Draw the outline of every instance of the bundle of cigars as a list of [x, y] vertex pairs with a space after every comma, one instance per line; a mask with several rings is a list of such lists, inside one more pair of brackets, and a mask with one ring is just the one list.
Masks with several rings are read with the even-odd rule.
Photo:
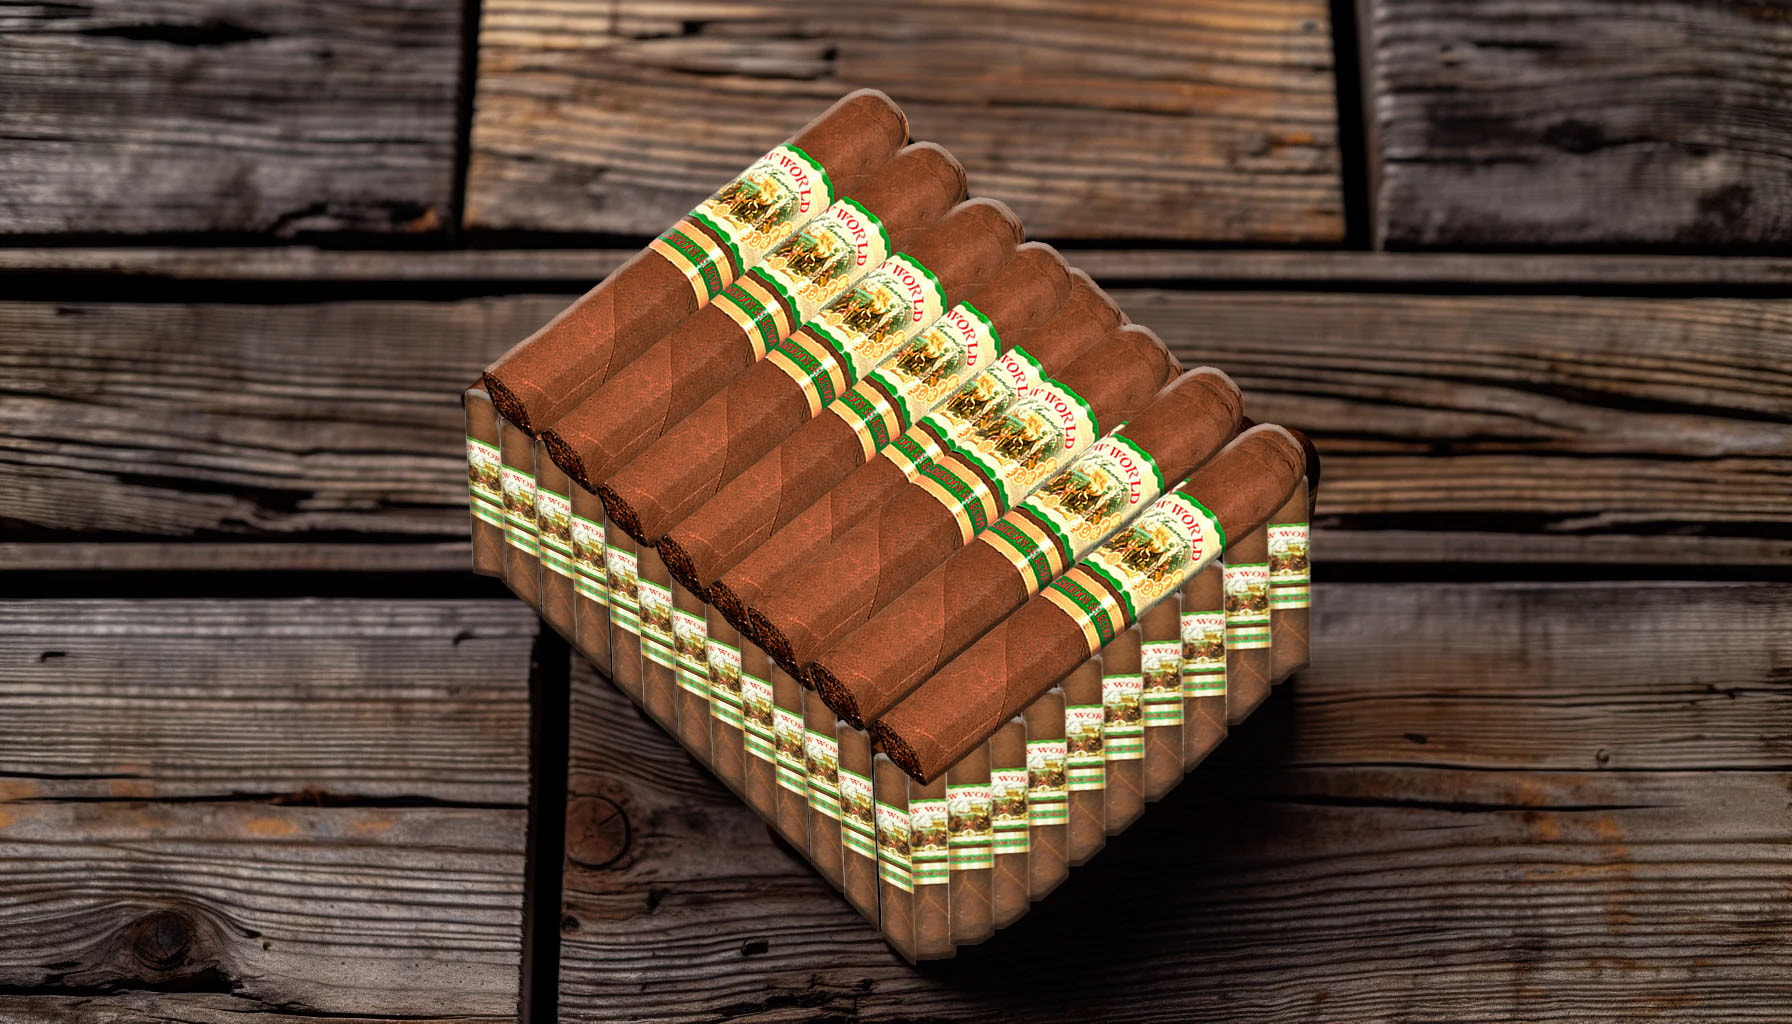
[[739, 175], [484, 373], [465, 396], [474, 569], [506, 583], [811, 862], [909, 960], [945, 957], [1015, 921], [1170, 789], [1308, 656], [1308, 522], [1317, 486], [1317, 455], [1303, 434], [1248, 420], [1234, 381], [1211, 366], [1185, 371], [1163, 343], [1050, 246], [1024, 240], [1020, 222], [1001, 202], [967, 197], [964, 169], [939, 145], [909, 142], [907, 118], [882, 92], [852, 92]]

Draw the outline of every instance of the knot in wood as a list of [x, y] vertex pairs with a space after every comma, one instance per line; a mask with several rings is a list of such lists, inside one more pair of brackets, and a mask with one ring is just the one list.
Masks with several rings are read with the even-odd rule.
[[584, 867], [601, 868], [613, 865], [627, 852], [631, 838], [631, 830], [625, 813], [621, 807], [609, 799], [600, 797], [575, 797], [569, 801], [567, 811], [567, 849], [570, 860]]
[[193, 943], [194, 925], [184, 914], [170, 910], [157, 910], [138, 918], [128, 928], [128, 939], [133, 955], [146, 966], [159, 970], [165, 970], [179, 966], [185, 962]]

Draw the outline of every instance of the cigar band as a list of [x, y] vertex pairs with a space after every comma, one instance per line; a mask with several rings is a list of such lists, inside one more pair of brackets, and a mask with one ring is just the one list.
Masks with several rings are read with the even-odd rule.
[[948, 445], [960, 435], [968, 433], [985, 417], [1000, 416], [1017, 397], [1020, 391], [1046, 379], [1042, 365], [1023, 349], [1016, 347], [1003, 354], [987, 369], [975, 376], [893, 442], [885, 453], [912, 483], [933, 459], [944, 454]]
[[1227, 633], [1227, 646], [1229, 651], [1262, 649], [1270, 646], [1269, 609], [1269, 571], [1267, 562], [1226, 563], [1224, 569]]
[[1152, 455], [1123, 434], [1113, 433], [1094, 443], [1089, 450], [1006, 514], [979, 538], [1016, 567], [1031, 597], [1162, 493], [1165, 481]]
[[1154, 641], [1141, 644], [1141, 670], [1143, 681], [1141, 704], [1144, 724], [1147, 728], [1180, 725], [1183, 719], [1181, 676], [1181, 648], [1180, 639], [1166, 641]]
[[711, 717], [725, 725], [737, 728], [743, 728], [743, 685], [740, 653], [737, 647], [707, 636], [704, 642], [704, 657], [707, 665]]
[[1226, 693], [1226, 625], [1224, 611], [1185, 612], [1181, 617], [1182, 653], [1182, 690], [1184, 698], [1222, 696]]
[[707, 700], [709, 696], [709, 669], [706, 655], [707, 621], [703, 615], [674, 607], [672, 613], [672, 629], [676, 679], [682, 688]]
[[469, 503], [472, 516], [490, 526], [503, 528], [503, 499], [501, 491], [501, 460], [498, 448], [468, 435], [466, 443], [469, 483]]
[[875, 828], [879, 879], [905, 892], [912, 892], [914, 879], [911, 855], [911, 832], [909, 811], [878, 800], [875, 804]]
[[1310, 607], [1310, 558], [1309, 525], [1304, 522], [1272, 523], [1268, 525], [1268, 565], [1270, 577], [1270, 606], [1272, 611], [1300, 609]]
[[903, 252], [890, 257], [827, 304], [797, 332], [778, 343], [766, 357], [800, 387], [807, 398], [811, 417], [817, 415], [843, 392], [944, 312], [945, 288], [927, 267]]
[[949, 868], [956, 871], [993, 868], [992, 786], [988, 783], [963, 785], [949, 785], [947, 793]]
[[675, 668], [672, 631], [673, 611], [670, 587], [637, 576], [637, 597], [642, 656], [653, 663], [669, 669]]
[[576, 575], [573, 557], [571, 528], [572, 518], [570, 497], [538, 486], [535, 503], [540, 545], [540, 555], [544, 566], [555, 573], [570, 578]]
[[1020, 392], [1001, 414], [980, 418], [969, 432], [949, 443], [947, 453], [924, 466], [915, 482], [955, 515], [963, 543], [968, 543], [1028, 493], [1090, 447], [1097, 437], [1094, 409], [1073, 390], [1049, 378]]
[[945, 884], [949, 881], [949, 848], [947, 823], [948, 803], [945, 799], [929, 798], [921, 799], [911, 798], [909, 811], [913, 869], [916, 885]]
[[607, 548], [606, 556], [612, 623], [629, 633], [638, 635], [640, 630], [639, 617], [637, 558], [635, 552], [612, 545]]
[[1103, 732], [1104, 708], [1102, 704], [1086, 705], [1067, 705], [1065, 710], [1067, 762], [1067, 792], [1102, 790], [1105, 786], [1105, 746]]
[[744, 727], [743, 745], [748, 753], [768, 763], [775, 762], [774, 735], [774, 704], [773, 687], [769, 680], [755, 676], [743, 670], [740, 676], [740, 686]]
[[1024, 768], [1012, 769], [993, 769], [991, 773], [991, 819], [994, 831], [994, 850], [997, 855], [1023, 854], [1029, 851], [1028, 769]]
[[1225, 536], [1216, 516], [1199, 502], [1181, 491], [1171, 491], [1157, 500], [1041, 593], [1082, 629], [1090, 655], [1103, 648], [1120, 631], [1136, 621], [1139, 610], [1150, 607], [1211, 560], [1225, 547]]
[[812, 809], [838, 821], [840, 815], [838, 744], [836, 737], [812, 730], [804, 730], [804, 758], [808, 803]]
[[787, 144], [771, 150], [648, 246], [679, 270], [691, 284], [699, 308], [707, 304], [744, 271], [834, 201], [834, 188], [824, 168], [800, 148]]
[[841, 836], [843, 845], [847, 851], [869, 859], [876, 859], [874, 800], [873, 785], [869, 778], [842, 767], [838, 770], [840, 815], [843, 826]]
[[870, 459], [973, 377], [993, 363], [1001, 343], [993, 322], [970, 302], [963, 302], [948, 310], [827, 408], [848, 425], [859, 439], [864, 460]]
[[774, 704], [773, 711], [776, 774], [777, 781], [780, 786], [806, 799], [806, 787], [804, 757], [804, 744], [805, 730], [802, 716]]
[[511, 545], [532, 555], [538, 555], [539, 541], [536, 520], [536, 483], [533, 475], [507, 465], [501, 465], [500, 477], [504, 503], [504, 516], [507, 539]]
[[575, 593], [607, 607], [610, 603], [607, 573], [607, 558], [603, 524], [575, 514], [570, 515], [570, 534], [572, 559], [575, 571], [574, 581]]
[[753, 346], [756, 361], [860, 277], [889, 257], [891, 248], [888, 233], [876, 216], [852, 199], [844, 197], [766, 255], [755, 267], [724, 289], [716, 305], [738, 325]]
[[1034, 827], [1066, 824], [1068, 817], [1068, 786], [1066, 741], [1062, 739], [1030, 740], [1027, 745], [1027, 757], [1026, 796], [1029, 824]]
[[1139, 760], [1143, 755], [1143, 725], [1141, 700], [1143, 685], [1142, 675], [1138, 673], [1123, 673], [1102, 676], [1104, 718], [1102, 728], [1106, 760]]

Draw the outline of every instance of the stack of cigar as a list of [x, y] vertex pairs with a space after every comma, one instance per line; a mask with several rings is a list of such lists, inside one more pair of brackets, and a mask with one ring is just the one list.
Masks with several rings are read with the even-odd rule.
[[1308, 656], [1308, 523], [1318, 458], [1301, 434], [1247, 420], [1238, 387], [1217, 368], [1183, 369], [1160, 340], [1050, 246], [1025, 241], [1019, 220], [998, 201], [966, 197], [964, 169], [940, 146], [909, 142], [906, 117], [885, 94], [853, 92], [731, 181], [556, 318], [494, 363], [465, 395], [475, 571], [500, 577], [799, 850], [909, 959], [940, 958], [1014, 921], [1172, 787]]

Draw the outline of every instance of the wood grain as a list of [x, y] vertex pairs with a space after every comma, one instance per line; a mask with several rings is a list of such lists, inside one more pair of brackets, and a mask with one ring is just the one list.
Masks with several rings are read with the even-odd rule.
[[[836, 1015], [862, 1020], [1519, 1020], [1751, 1020], [1792, 994], [1792, 898], [1784, 887], [1787, 743], [1774, 727], [1792, 706], [1785, 637], [1792, 622], [1792, 587], [1761, 585], [1322, 585], [1315, 599], [1315, 666], [1225, 742], [1213, 759], [1014, 928], [920, 972], [902, 965], [837, 895], [593, 673], [574, 672], [573, 792], [611, 799], [639, 837], [626, 856], [598, 869], [569, 846], [560, 1007], [564, 1019], [787, 1020]], [[1040, 986], [1036, 965], [1065, 957], [1069, 941], [1077, 967]], [[1520, 643], [1547, 637], [1559, 669]]]
[[1394, 247], [1666, 246], [1715, 251], [1782, 246], [1792, 234], [1792, 199], [1784, 185], [1792, 169], [1792, 128], [1784, 98], [1792, 83], [1792, 20], [1783, 4], [1774, 2], [1523, 0], [1493, 4], [1466, 4], [1437, 0], [1368, 0], [1365, 27], [1370, 43], [1372, 137], [1378, 138], [1380, 182], [1375, 214], [1379, 236]]
[[[250, 1012], [289, 1016], [513, 1018], [517, 1003], [527, 785], [527, 681], [534, 620], [516, 603], [468, 602], [92, 600], [0, 603], [0, 964], [0, 1011], [57, 1020], [137, 1020], [184, 1014], [189, 999], [197, 1021]], [[184, 992], [148, 1007], [121, 994], [145, 991]], [[64, 997], [92, 997], [97, 1005], [64, 1006]]]
[[[300, 1010], [284, 1012], [252, 999], [217, 994], [126, 992], [100, 995], [22, 996], [0, 995], [0, 1016], [18, 1024], [241, 1024], [248, 1013], [257, 1024], [295, 1024], [317, 1020], [319, 1016]], [[387, 1024], [400, 1018], [407, 1024], [496, 1024], [500, 1021], [515, 1021], [514, 1015], [499, 1016], [449, 1015], [445, 1016], [379, 1015], [329, 1015], [332, 1024]]]
[[436, 232], [452, 222], [456, 85], [462, 4], [450, 0], [328, 0], [299, 4], [267, 0], [100, 0], [81, 4], [12, 5], [0, 17], [0, 132], [8, 141], [0, 170], [0, 234], [225, 232], [285, 236], [318, 231]]
[[873, 86], [888, 91], [910, 113], [912, 135], [946, 144], [969, 169], [973, 191], [1011, 203], [1035, 234], [1047, 237], [1129, 237], [1278, 241], [1336, 241], [1343, 231], [1327, 10], [1320, 0], [1159, 0], [1104, 8], [1063, 0], [966, 7], [936, 0], [872, 10], [846, 5], [749, 2], [491, 0], [482, 6], [479, 79], [466, 217], [469, 227], [655, 234], [752, 159], [852, 87]]

